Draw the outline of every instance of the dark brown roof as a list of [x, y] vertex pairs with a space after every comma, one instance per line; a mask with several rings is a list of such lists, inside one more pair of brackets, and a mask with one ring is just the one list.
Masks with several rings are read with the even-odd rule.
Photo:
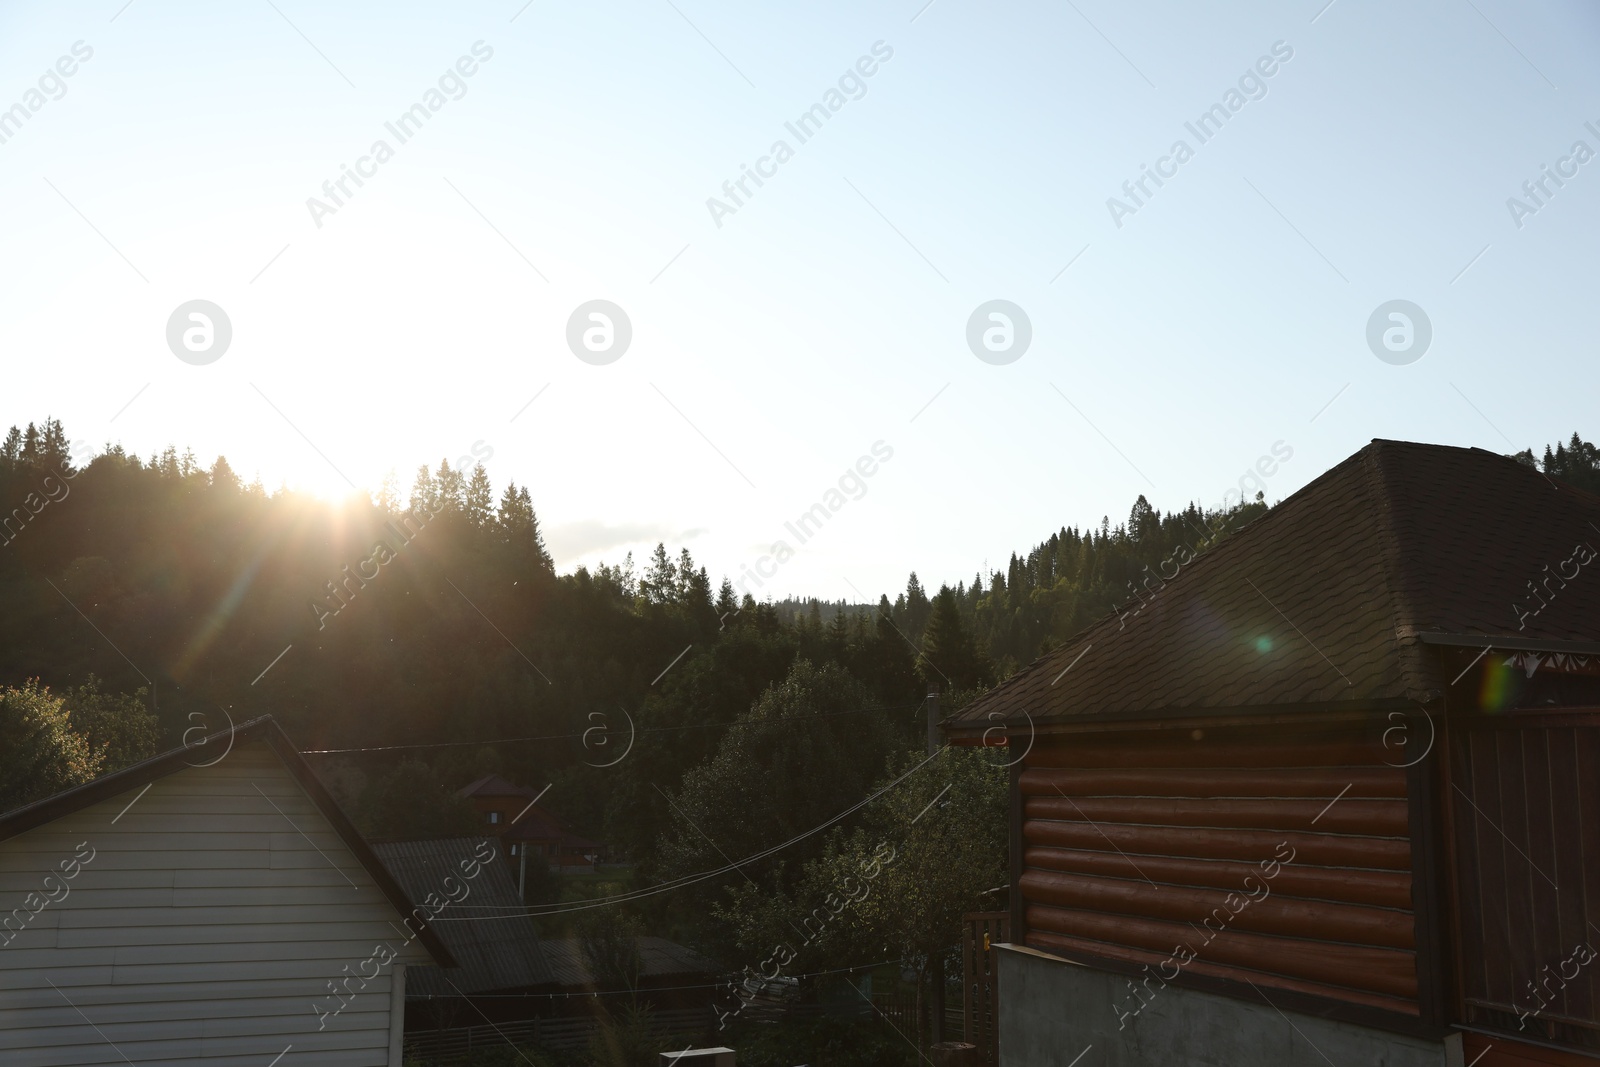
[[[380, 890], [402, 916], [411, 916], [416, 906], [374, 853], [371, 846], [338, 805], [270, 714], [217, 732], [192, 745], [186, 745], [0, 815], [0, 842], [161, 778], [206, 764], [190, 762], [199, 754], [231, 751], [235, 745], [259, 741], [269, 745], [376, 883]], [[438, 934], [417, 915], [418, 939], [442, 966], [455, 966], [455, 961]]]
[[1124, 612], [1096, 623], [946, 720], [957, 736], [971, 736], [1000, 722], [1083, 716], [1133, 717], [1166, 713], [1423, 701], [1449, 684], [1426, 644], [1487, 644], [1496, 638], [1559, 651], [1564, 641], [1593, 645], [1600, 636], [1600, 572], [1600, 559], [1583, 567], [1566, 586], [1552, 579], [1541, 610], [1528, 585], [1554, 574], [1579, 543], [1600, 547], [1600, 500], [1509, 458], [1478, 449], [1376, 440], [1181, 570], [1153, 593], [1128, 591]]

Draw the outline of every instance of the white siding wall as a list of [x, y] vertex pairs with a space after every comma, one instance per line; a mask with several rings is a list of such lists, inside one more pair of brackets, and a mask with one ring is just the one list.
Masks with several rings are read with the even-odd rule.
[[67, 897], [45, 906], [9, 944], [0, 944], [0, 1064], [10, 1067], [100, 1065], [266, 1067], [288, 1047], [277, 1067], [381, 1067], [390, 1063], [390, 968], [385, 968], [324, 1027], [313, 1006], [335, 1006], [326, 983], [356, 974], [380, 943], [399, 951], [400, 961], [429, 962], [420, 944], [407, 942], [402, 919], [270, 748], [259, 742], [240, 746], [214, 767], [184, 770], [127, 793], [0, 843], [0, 917], [29, 914], [28, 894], [49, 890], [59, 897], [60, 866], [85, 842], [95, 855], [69, 883]]

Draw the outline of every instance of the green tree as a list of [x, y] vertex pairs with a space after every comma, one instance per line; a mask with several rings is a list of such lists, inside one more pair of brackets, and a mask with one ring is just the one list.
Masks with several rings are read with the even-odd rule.
[[102, 763], [102, 773], [108, 773], [157, 755], [161, 732], [158, 718], [147, 709], [148, 691], [142, 688], [131, 694], [114, 694], [103, 692], [101, 681], [91, 674], [83, 684], [66, 692], [65, 701], [75, 729], [86, 737]]
[[75, 730], [65, 699], [53, 694], [33, 678], [19, 687], [0, 688], [0, 799], [0, 811], [7, 811], [95, 778], [104, 766], [104, 751], [97, 751], [87, 736]]
[[452, 467], [447, 459], [441, 458], [438, 469], [434, 475], [434, 483], [439, 503], [443, 508], [461, 513], [465, 511], [465, 479], [459, 471]]
[[363, 792], [356, 817], [364, 833], [373, 838], [419, 839], [473, 835], [482, 831], [483, 820], [471, 803], [450, 790], [431, 766], [419, 760], [411, 759], [402, 762], [388, 773], [374, 778]]
[[465, 489], [464, 496], [464, 509], [469, 522], [476, 528], [484, 527], [493, 513], [494, 500], [490, 480], [482, 463], [478, 463], [475, 467]]
[[425, 464], [418, 467], [409, 498], [410, 511], [418, 515], [425, 515], [437, 512], [441, 506], [438, 489], [430, 469]]
[[976, 689], [993, 684], [993, 671], [987, 657], [978, 648], [974, 635], [965, 623], [956, 592], [945, 585], [933, 599], [931, 613], [922, 644], [923, 654], [918, 664], [925, 680], [931, 683], [942, 683], [957, 691]]
[[[958, 961], [963, 913], [982, 909], [990, 891], [1007, 885], [1006, 799], [1009, 773], [985, 749], [949, 748], [866, 808], [861, 827], [832, 835], [824, 854], [807, 865], [788, 912], [800, 921], [812, 953], [796, 964], [805, 968], [859, 965], [862, 946], [884, 946], [890, 955], [906, 959], [917, 972], [924, 1027], [936, 1016], [939, 997], [951, 960]], [[910, 755], [885, 779], [884, 785], [925, 760]]]
[[898, 746], [889, 720], [875, 708], [869, 691], [837, 665], [816, 666], [804, 659], [796, 661], [783, 681], [770, 687], [724, 736], [713, 756], [684, 775], [682, 790], [671, 802], [672, 823], [661, 845], [661, 863], [668, 876], [720, 868], [789, 841], [795, 842], [769, 861], [748, 865], [729, 878], [733, 911], [722, 914], [741, 926], [740, 912], [773, 892], [784, 896], [799, 873], [800, 863], [820, 847], [820, 839], [806, 836], [864, 798]]

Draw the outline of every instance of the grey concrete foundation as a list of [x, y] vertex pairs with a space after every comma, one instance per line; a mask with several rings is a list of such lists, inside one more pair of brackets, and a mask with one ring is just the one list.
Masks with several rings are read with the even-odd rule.
[[[1135, 1015], [1129, 1009], [1137, 1007], [1124, 976], [1065, 961], [1021, 946], [998, 947], [1000, 1067], [1326, 1067], [1445, 1067], [1460, 1062], [1455, 1040], [1431, 1042], [1349, 1024], [1278, 1011], [1267, 1005], [1171, 986], [1159, 989]], [[1118, 1007], [1130, 1014], [1119, 1018]]]

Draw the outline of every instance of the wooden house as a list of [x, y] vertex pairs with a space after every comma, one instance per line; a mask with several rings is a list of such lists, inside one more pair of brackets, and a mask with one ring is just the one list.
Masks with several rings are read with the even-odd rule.
[[1376, 440], [1246, 527], [1203, 551], [1213, 531], [1198, 530], [1130, 584], [1124, 606], [946, 720], [954, 743], [1010, 745], [1011, 935], [998, 954], [1000, 1064], [1169, 1064], [1596, 1065], [1600, 1053], [1600, 887], [1600, 500], [1508, 458], [1478, 450]]
[[485, 820], [486, 830], [501, 838], [508, 857], [519, 867], [524, 856], [542, 859], [550, 868], [592, 868], [606, 856], [606, 845], [569, 831], [557, 817], [536, 804], [543, 792], [519, 785], [497, 775], [488, 775], [465, 786], [456, 794], [470, 800]]
[[442, 896], [415, 903], [396, 883], [270, 717], [264, 717], [0, 816], [0, 1062], [9, 1067], [156, 1064], [190, 1067], [296, 1067], [400, 1067], [407, 967], [455, 962], [428, 922]]

